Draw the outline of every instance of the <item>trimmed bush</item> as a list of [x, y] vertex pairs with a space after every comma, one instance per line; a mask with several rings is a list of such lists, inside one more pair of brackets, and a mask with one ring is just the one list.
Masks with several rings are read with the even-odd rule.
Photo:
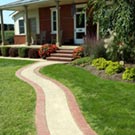
[[5, 47], [1, 47], [1, 52], [2, 56], [9, 56], [9, 51], [10, 47], [7, 47], [3, 46]]
[[89, 65], [91, 63], [92, 59], [89, 57], [82, 57], [84, 58], [77, 59], [71, 62], [72, 65], [77, 65], [82, 66]]
[[107, 74], [112, 75], [116, 73], [121, 73], [124, 69], [125, 68], [121, 65], [120, 64], [119, 62], [110, 62], [110, 64], [106, 67], [105, 72]]
[[28, 57], [28, 54], [29, 48], [25, 47], [20, 47], [22, 48], [18, 48], [18, 53], [19, 57], [24, 57], [22, 58], [27, 57]]
[[40, 57], [44, 59], [49, 56], [51, 55], [49, 54], [56, 52], [57, 48], [58, 49], [56, 45], [52, 45], [46, 44], [44, 45], [40, 48], [38, 52]]
[[1, 49], [0, 47], [0, 56], [2, 56]]
[[126, 68], [125, 72], [122, 74], [122, 79], [124, 80], [135, 81], [135, 68]]
[[38, 49], [34, 48], [30, 48], [32, 49], [29, 49], [28, 53], [28, 57], [31, 58], [39, 58]]
[[79, 58], [84, 56], [84, 47], [80, 46], [76, 48], [73, 50], [73, 57], [76, 58], [74, 59]]
[[94, 59], [92, 62], [92, 66], [95, 66], [98, 70], [102, 70], [106, 69], [106, 68], [110, 63], [112, 61], [108, 61], [103, 58], [96, 58], [98, 59]]
[[9, 51], [9, 56], [13, 57], [17, 57], [18, 55], [18, 48], [10, 48]]

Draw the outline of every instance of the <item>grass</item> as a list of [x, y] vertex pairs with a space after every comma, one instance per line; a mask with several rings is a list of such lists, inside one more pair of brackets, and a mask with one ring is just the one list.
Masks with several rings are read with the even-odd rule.
[[77, 65], [82, 66], [89, 65], [92, 61], [93, 60], [89, 57], [84, 57], [80, 59], [77, 59], [71, 62], [72, 65]]
[[81, 110], [87, 121], [96, 132], [100, 135], [135, 135], [135, 84], [132, 84], [107, 80], [102, 79], [91, 74], [89, 72], [82, 69], [78, 67], [75, 67], [71, 65], [59, 65], [58, 64], [54, 65], [48, 66], [42, 69], [41, 70], [41, 74], [42, 73], [57, 80], [61, 82], [71, 89], [71, 90], [75, 96]]
[[35, 92], [32, 87], [20, 80], [15, 76], [15, 72], [20, 68], [28, 64], [33, 63], [28, 61], [10, 60], [0, 59], [0, 135], [36, 135], [35, 122], [35, 103], [36, 99]]

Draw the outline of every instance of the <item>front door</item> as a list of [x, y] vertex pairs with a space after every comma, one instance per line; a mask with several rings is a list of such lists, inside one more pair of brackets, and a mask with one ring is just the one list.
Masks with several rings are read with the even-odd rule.
[[83, 8], [82, 6], [78, 6], [80, 7], [76, 7], [76, 12], [74, 16], [74, 43], [77, 44], [83, 44], [84, 42], [84, 37], [86, 34], [86, 12], [82, 12]]

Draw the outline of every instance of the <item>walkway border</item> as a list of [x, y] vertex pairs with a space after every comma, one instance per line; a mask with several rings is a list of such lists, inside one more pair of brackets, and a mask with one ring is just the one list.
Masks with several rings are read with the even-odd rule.
[[42, 66], [37, 68], [34, 70], [35, 73], [41, 77], [51, 81], [61, 88], [64, 92], [66, 96], [69, 108], [72, 115], [76, 123], [79, 127], [81, 131], [82, 131], [84, 135], [97, 135], [97, 134], [88, 124], [84, 118], [84, 117], [81, 112], [74, 96], [70, 90], [65, 86], [61, 83], [51, 78], [46, 76], [46, 75], [41, 74], [39, 71], [42, 67], [43, 68]]
[[29, 84], [35, 89], [36, 95], [36, 107], [35, 116], [35, 120], [36, 130], [38, 135], [50, 135], [50, 133], [47, 125], [45, 113], [45, 96], [43, 91], [41, 87], [35, 83], [22, 76], [21, 73], [24, 69], [34, 64], [30, 64], [30, 65], [24, 67], [20, 69], [16, 72], [16, 76], [25, 82]]
[[[32, 64], [29, 65], [24, 67], [20, 69], [16, 72], [16, 76], [25, 82], [30, 84], [35, 90], [36, 94], [36, 104], [35, 121], [37, 133], [39, 135], [50, 135], [50, 133], [47, 125], [45, 109], [45, 95], [42, 88], [40, 86], [33, 82], [22, 76], [21, 73], [25, 68], [29, 68], [27, 67], [34, 65]], [[84, 118], [81, 112], [74, 96], [70, 90], [65, 86], [59, 82], [55, 80], [48, 77], [47, 76], [40, 73], [39, 72], [40, 69], [44, 67], [43, 66], [39, 66], [41, 67], [36, 68], [33, 72], [42, 78], [44, 78], [51, 81], [61, 88], [64, 92], [66, 96], [68, 105], [71, 113], [76, 123], [80, 129], [83, 133], [85, 135], [97, 135], [95, 131], [90, 127]]]

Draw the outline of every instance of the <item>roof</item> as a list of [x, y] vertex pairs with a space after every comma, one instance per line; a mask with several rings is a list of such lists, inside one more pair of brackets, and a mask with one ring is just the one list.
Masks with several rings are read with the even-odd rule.
[[[11, 10], [20, 11], [24, 10], [24, 6], [28, 6], [29, 9], [33, 9], [43, 7], [55, 6], [56, 5], [55, 1], [57, 0], [18, 0], [14, 2], [13, 2], [3, 5], [0, 6], [0, 9], [5, 10]], [[77, 3], [86, 2], [89, 0], [60, 0], [60, 5], [68, 4], [72, 4], [73, 2]]]
[[24, 6], [28, 5], [26, 6], [30, 5], [35, 4], [39, 3], [37, 4], [43, 3], [48, 1], [52, 1], [50, 0], [18, 0], [14, 2], [13, 2], [3, 5], [0, 6], [0, 9], [4, 9], [8, 10], [12, 9], [10, 10], [16, 10], [16, 7]]

